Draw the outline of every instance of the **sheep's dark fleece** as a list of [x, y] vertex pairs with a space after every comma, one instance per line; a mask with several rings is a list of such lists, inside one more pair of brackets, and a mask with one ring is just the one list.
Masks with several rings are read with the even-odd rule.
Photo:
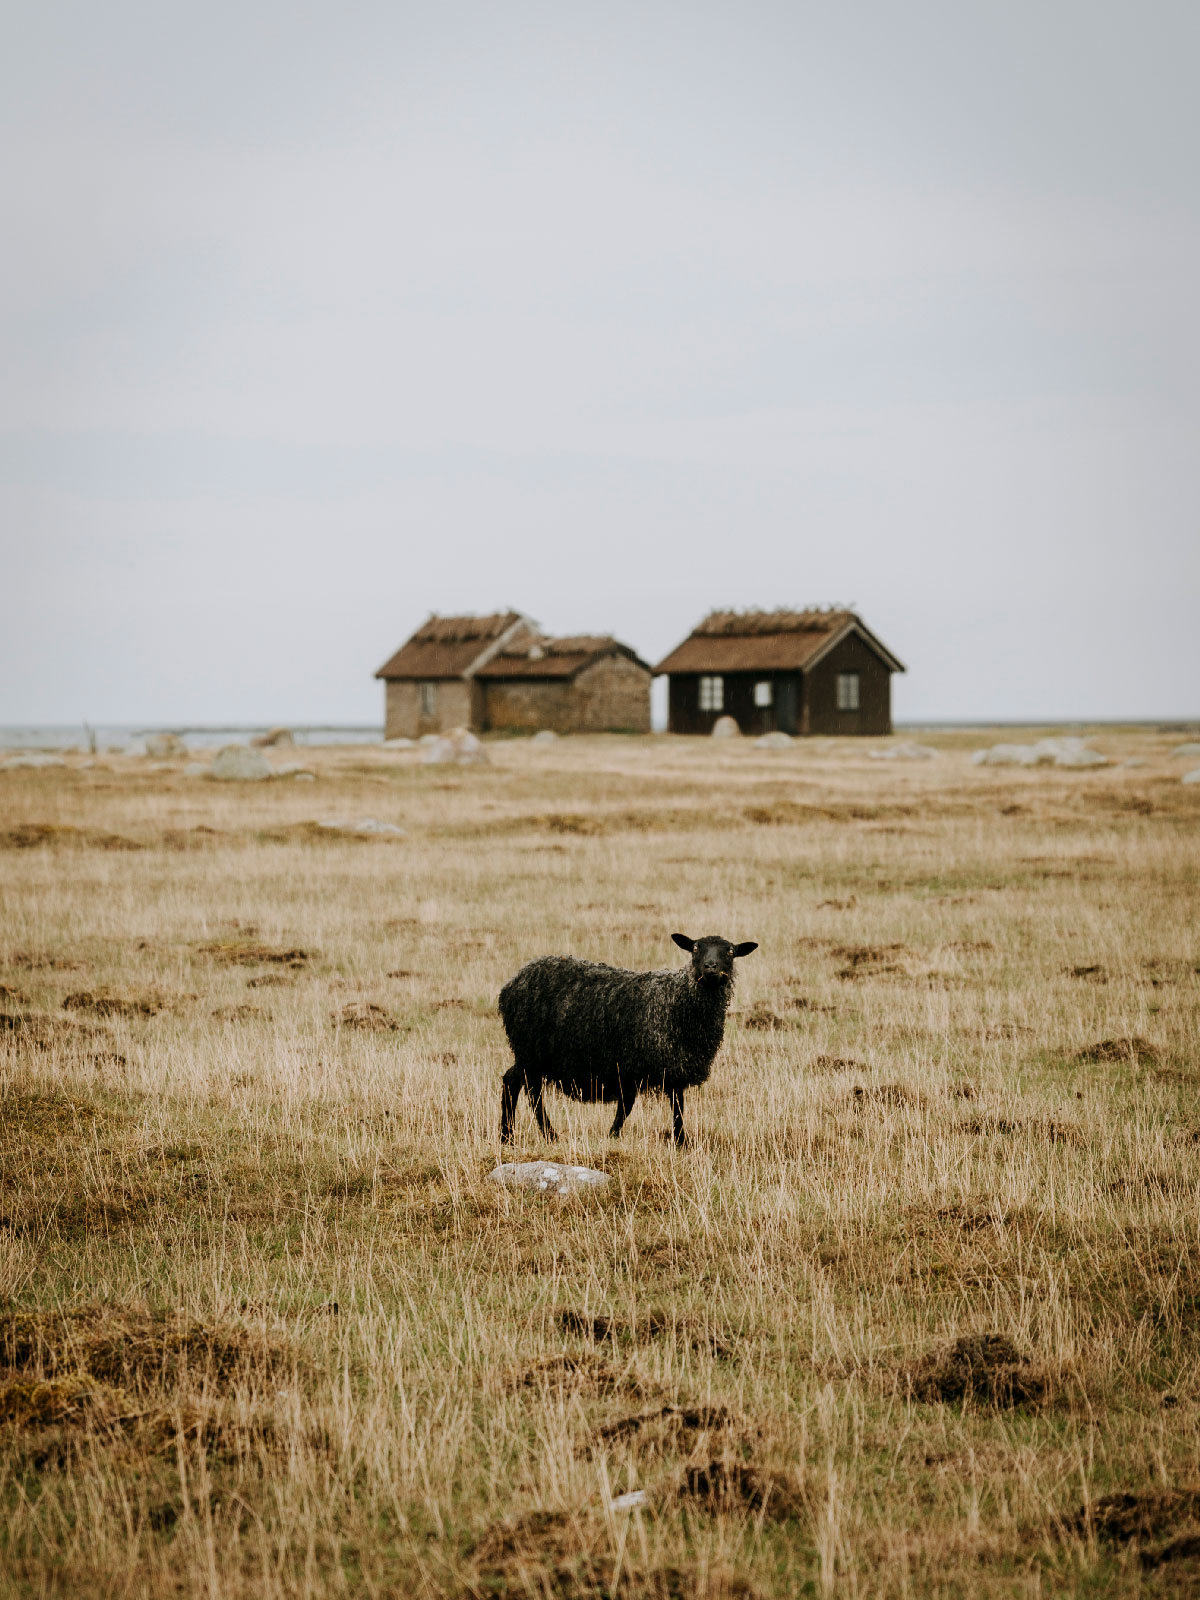
[[758, 948], [753, 941], [735, 945], [715, 935], [696, 940], [674, 933], [673, 942], [692, 955], [688, 967], [678, 970], [635, 972], [561, 956], [544, 957], [527, 964], [500, 991], [499, 1007], [516, 1062], [503, 1077], [500, 1142], [510, 1142], [517, 1100], [524, 1087], [542, 1135], [556, 1138], [542, 1103], [543, 1085], [550, 1082], [569, 1096], [585, 1102], [616, 1102], [617, 1110], [610, 1134], [618, 1138], [639, 1092], [659, 1092], [670, 1098], [675, 1143], [684, 1144], [683, 1091], [705, 1082], [720, 1044], [733, 984], [733, 960]]

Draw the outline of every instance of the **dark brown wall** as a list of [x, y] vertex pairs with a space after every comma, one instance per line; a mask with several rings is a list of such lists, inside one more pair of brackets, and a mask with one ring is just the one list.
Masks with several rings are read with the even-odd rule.
[[[721, 713], [699, 710], [699, 674], [669, 674], [669, 732], [684, 734], [709, 734], [719, 715], [733, 715], [743, 735], [757, 735], [783, 725], [785, 731], [798, 734], [845, 735], [885, 735], [891, 733], [890, 670], [857, 635], [848, 636], [808, 673], [724, 673], [724, 707]], [[857, 712], [838, 712], [835, 680], [841, 672], [858, 672], [860, 679], [860, 706]], [[754, 684], [769, 677], [774, 683], [774, 705], [765, 708], [753, 706]], [[786, 679], [795, 681], [795, 726], [785, 725], [783, 686]]]
[[[890, 671], [858, 636], [851, 634], [806, 674], [806, 703], [800, 731], [811, 734], [832, 735], [884, 735], [891, 734]], [[836, 685], [837, 674], [856, 671], [860, 677], [860, 705], [858, 711], [838, 711]]]
[[[709, 734], [716, 720], [723, 715], [734, 716], [743, 735], [758, 735], [778, 728], [786, 702], [785, 680], [794, 683], [795, 726], [784, 728], [789, 732], [800, 732], [803, 702], [802, 674], [760, 671], [749, 673], [724, 673], [724, 706], [721, 712], [699, 710], [699, 674], [669, 674], [668, 729], [672, 733]], [[754, 684], [768, 680], [774, 684], [774, 704], [766, 707], [754, 706]]]

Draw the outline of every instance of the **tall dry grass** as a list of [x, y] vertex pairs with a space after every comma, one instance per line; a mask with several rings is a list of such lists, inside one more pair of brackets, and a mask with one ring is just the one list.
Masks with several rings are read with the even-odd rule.
[[[1125, 732], [1098, 741], [1147, 765], [1080, 772], [976, 770], [952, 735], [940, 761], [908, 767], [866, 760], [866, 744], [810, 742], [782, 754], [657, 738], [495, 744], [488, 768], [448, 770], [378, 751], [320, 751], [315, 784], [217, 785], [127, 759], [65, 771], [0, 773], [0, 1586], [0, 1594], [880, 1596], [1172, 1591], [1196, 1577], [1200, 1469], [1200, 1155], [1196, 791], [1180, 787], [1168, 736]], [[522, 1106], [517, 1155], [567, 1154], [613, 1174], [603, 1195], [560, 1203], [491, 1187], [504, 1045], [494, 995], [520, 962], [553, 950], [639, 967], [674, 963], [673, 930], [755, 939], [711, 1084], [688, 1101], [689, 1151], [668, 1145], [666, 1107], [642, 1101], [616, 1146], [603, 1109], [556, 1104], [562, 1146], [545, 1150]], [[357, 840], [315, 828], [318, 819], [367, 815], [403, 824], [406, 837]]]

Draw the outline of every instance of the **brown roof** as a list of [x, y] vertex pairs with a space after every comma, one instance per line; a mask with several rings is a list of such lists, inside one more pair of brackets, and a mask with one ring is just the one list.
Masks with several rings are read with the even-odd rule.
[[857, 632], [892, 670], [903, 671], [903, 666], [852, 612], [839, 608], [822, 609], [766, 611], [713, 611], [655, 669], [655, 673], [729, 673], [741, 671], [772, 671], [807, 670], [849, 632]]
[[650, 672], [650, 666], [641, 660], [632, 649], [609, 636], [570, 636], [557, 638], [540, 637], [535, 641], [521, 640], [492, 657], [476, 674], [481, 679], [564, 679], [572, 677], [585, 666], [610, 654], [622, 654]]
[[499, 639], [510, 629], [526, 621], [519, 612], [510, 611], [486, 616], [430, 616], [405, 643], [375, 674], [378, 679], [432, 679], [460, 677]]

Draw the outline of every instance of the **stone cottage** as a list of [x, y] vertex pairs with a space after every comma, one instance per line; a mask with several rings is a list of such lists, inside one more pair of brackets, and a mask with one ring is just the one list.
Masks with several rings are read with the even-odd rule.
[[477, 732], [551, 730], [560, 732], [649, 731], [651, 668], [631, 648], [608, 636], [549, 637], [525, 615], [512, 611], [485, 616], [431, 616], [375, 674], [385, 682], [385, 737], [413, 737], [461, 726]]

